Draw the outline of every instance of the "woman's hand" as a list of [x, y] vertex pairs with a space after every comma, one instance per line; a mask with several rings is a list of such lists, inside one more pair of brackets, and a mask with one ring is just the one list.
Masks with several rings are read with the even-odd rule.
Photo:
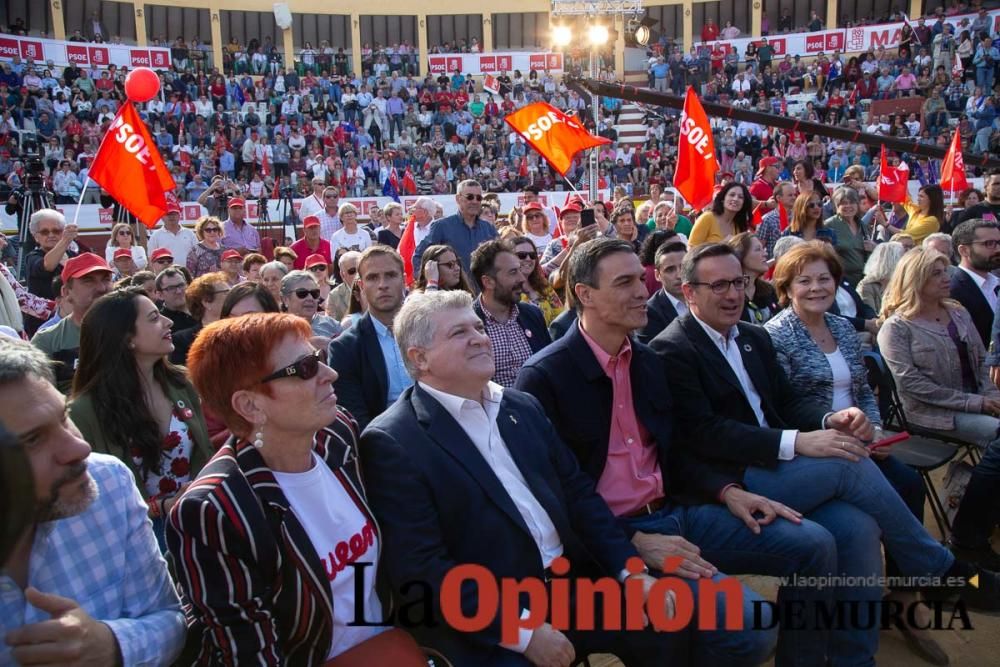
[[424, 270], [427, 283], [438, 283], [440, 275], [437, 261], [431, 260], [425, 264]]

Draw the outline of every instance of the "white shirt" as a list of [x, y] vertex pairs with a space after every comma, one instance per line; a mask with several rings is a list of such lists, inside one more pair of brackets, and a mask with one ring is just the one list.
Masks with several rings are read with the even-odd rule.
[[[328, 466], [313, 451], [313, 466], [309, 471], [298, 473], [271, 472], [288, 501], [292, 511], [300, 522], [321, 561], [329, 581], [334, 613], [331, 646], [326, 658], [330, 659], [386, 629], [381, 627], [361, 626], [348, 626], [354, 619], [356, 570], [350, 563], [367, 562], [372, 566], [364, 568], [366, 594], [364, 603], [366, 620], [376, 622], [382, 620], [382, 610], [374, 586], [377, 568], [378, 540], [374, 525], [363, 513]], [[350, 548], [352, 544], [362, 545], [355, 551]]]
[[434, 221], [432, 220], [422, 227], [414, 221], [414, 235], [415, 247], [418, 247], [425, 237], [429, 234]]
[[[559, 535], [550, 517], [532, 493], [509, 451], [500, 433], [497, 422], [504, 387], [490, 381], [483, 390], [482, 404], [440, 391], [419, 381], [419, 386], [437, 400], [458, 423], [502, 484], [522, 517], [538, 548], [543, 566], [548, 568], [553, 560], [563, 554], [563, 546]], [[512, 650], [522, 653], [526, 650], [533, 631], [521, 628], [517, 645], [503, 645]]]
[[1000, 284], [1000, 280], [992, 272], [988, 272], [986, 276], [982, 276], [960, 264], [958, 268], [966, 272], [973, 280], [979, 288], [994, 312], [997, 310], [998, 298], [996, 289]]
[[858, 317], [857, 306], [849, 292], [844, 287], [838, 287], [835, 298], [841, 317], [851, 318]]
[[345, 228], [341, 228], [330, 237], [331, 250], [334, 254], [338, 248], [345, 248], [348, 250], [362, 251], [372, 245], [372, 240], [368, 233], [359, 226], [353, 234], [349, 233]]
[[854, 406], [853, 385], [850, 369], [844, 356], [839, 348], [832, 353], [826, 353], [825, 355], [831, 368], [833, 380], [833, 396], [832, 411], [838, 411]]
[[325, 204], [322, 197], [322, 193], [318, 198], [315, 192], [304, 199], [301, 204], [299, 211], [299, 216], [301, 220], [310, 215], [317, 215], [325, 210]]
[[[148, 262], [146, 252], [140, 245], [130, 245], [131, 255], [138, 271], [145, 268]], [[107, 263], [113, 267], [113, 257], [114, 253], [118, 248], [109, 244], [106, 248], [105, 254]]]
[[176, 234], [162, 227], [153, 232], [149, 237], [147, 245], [150, 254], [155, 250], [161, 248], [167, 248], [170, 252], [175, 264], [186, 267], [186, 260], [188, 255], [197, 244], [197, 238], [193, 231], [182, 227]]
[[685, 301], [678, 299], [664, 289], [663, 291], [666, 295], [676, 311], [678, 317], [686, 314], [689, 310]]
[[[761, 399], [750, 378], [743, 362], [736, 339], [738, 335], [738, 326], [734, 325], [730, 330], [728, 335], [724, 336], [695, 316], [693, 316], [719, 350], [733, 371], [743, 390], [746, 399], [758, 420], [759, 425], [765, 428], [769, 427], [762, 410]], [[795, 457], [794, 446], [798, 430], [782, 430], [778, 458], [780, 460], [791, 460]]]

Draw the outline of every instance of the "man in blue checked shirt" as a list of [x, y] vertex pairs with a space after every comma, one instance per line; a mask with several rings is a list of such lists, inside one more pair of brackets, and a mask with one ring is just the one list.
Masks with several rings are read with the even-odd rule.
[[27, 530], [0, 572], [0, 665], [170, 665], [183, 646], [186, 629], [179, 602], [151, 528], [146, 508], [128, 468], [115, 457], [90, 453], [90, 448], [68, 417], [64, 397], [54, 388], [50, 362], [44, 354], [23, 342], [0, 337], [0, 422], [22, 442], [34, 473], [37, 498], [35, 523]]

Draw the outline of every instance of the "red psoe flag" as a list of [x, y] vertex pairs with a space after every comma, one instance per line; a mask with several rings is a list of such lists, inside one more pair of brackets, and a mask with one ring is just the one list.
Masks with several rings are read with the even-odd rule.
[[878, 199], [885, 202], [902, 203], [907, 201], [909, 197], [907, 188], [909, 177], [908, 166], [902, 161], [898, 167], [889, 166], [884, 144], [881, 148], [881, 159], [878, 192]]
[[126, 102], [114, 120], [104, 138], [91, 166], [89, 177], [99, 184], [115, 199], [148, 227], [153, 228], [166, 212], [166, 193], [174, 190], [176, 185], [144, 123], [130, 102]]
[[969, 187], [962, 154], [960, 134], [955, 130], [951, 144], [942, 163], [940, 185], [943, 190], [953, 192], [965, 190]]
[[564, 177], [572, 164], [572, 159], [579, 151], [605, 144], [610, 144], [611, 140], [601, 137], [594, 136], [585, 130], [575, 117], [566, 114], [545, 102], [538, 102], [527, 106], [505, 117], [505, 122], [520, 134], [530, 146], [543, 156], [558, 173]]
[[414, 277], [414, 269], [412, 259], [416, 248], [415, 233], [416, 222], [412, 215], [411, 215], [398, 245], [397, 251], [398, 251], [403, 260], [404, 268], [405, 282], [407, 286], [413, 285]]
[[711, 128], [706, 114], [693, 88], [688, 86], [684, 106], [681, 117], [678, 156], [673, 181], [675, 187], [693, 208], [702, 209], [712, 201], [716, 174], [719, 170]]

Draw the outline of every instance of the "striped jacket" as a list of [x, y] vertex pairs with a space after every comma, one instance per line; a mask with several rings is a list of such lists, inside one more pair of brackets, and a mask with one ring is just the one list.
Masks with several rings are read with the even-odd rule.
[[[764, 325], [773, 342], [779, 362], [795, 392], [808, 398], [830, 410], [833, 403], [833, 373], [827, 358], [815, 342], [799, 316], [789, 306]], [[868, 381], [855, 328], [848, 320], [841, 316], [825, 313], [825, 321], [850, 369], [854, 405], [862, 410], [872, 423], [878, 425], [882, 423], [877, 403]]]
[[[200, 639], [195, 665], [313, 665], [322, 663], [331, 647], [334, 613], [329, 581], [323, 565], [308, 536], [259, 452], [248, 441], [231, 438], [204, 467], [194, 483], [170, 511], [166, 540], [181, 589], [183, 606], [191, 629]], [[379, 546], [383, 540], [366, 501], [357, 462], [357, 425], [347, 412], [341, 411], [335, 422], [315, 435], [314, 451], [330, 466], [375, 528]]]

